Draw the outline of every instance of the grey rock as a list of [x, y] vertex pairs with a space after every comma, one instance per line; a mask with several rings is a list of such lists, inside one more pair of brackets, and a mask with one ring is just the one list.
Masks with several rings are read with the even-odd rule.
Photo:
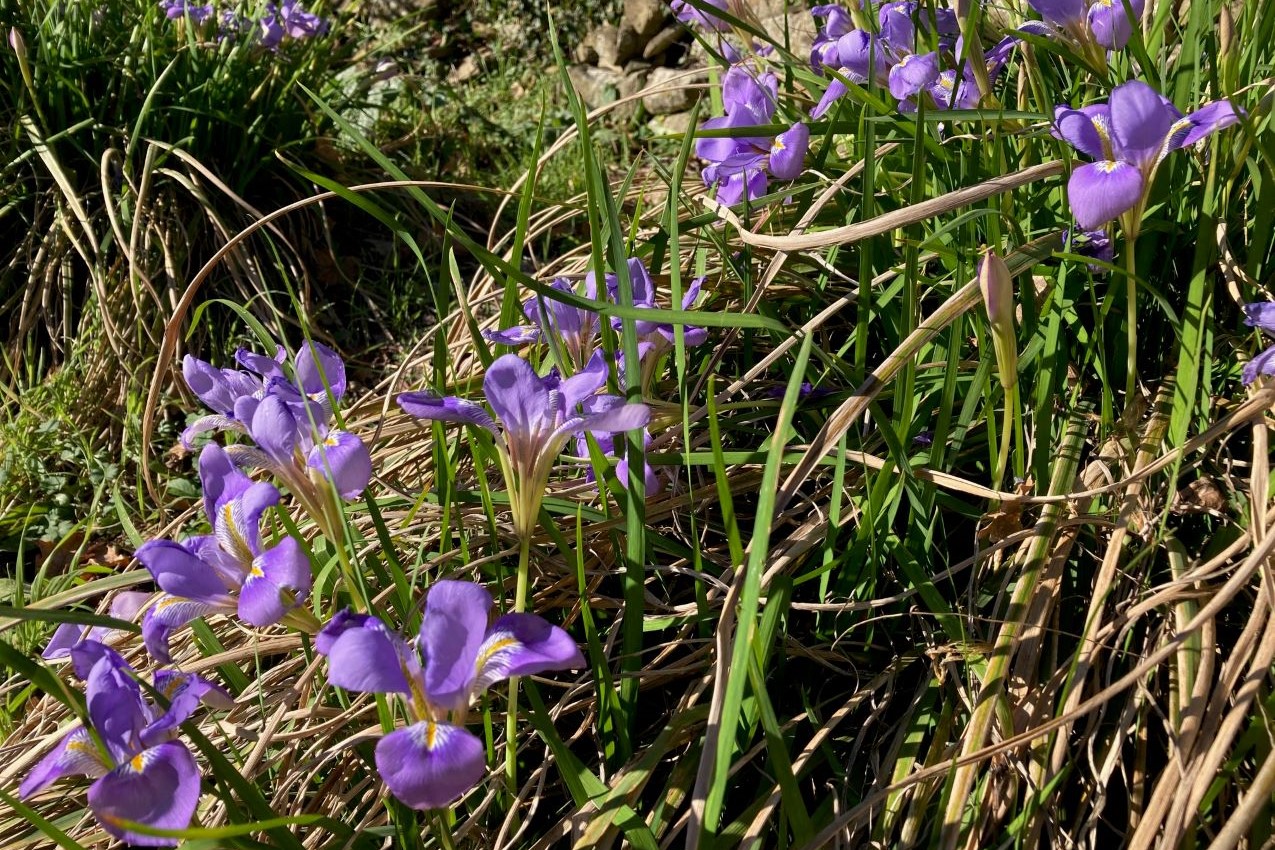
[[617, 42], [619, 31], [617, 27], [609, 23], [605, 23], [600, 25], [591, 32], [587, 38], [588, 43], [592, 45], [597, 54], [598, 65], [604, 67], [619, 68], [621, 63], [618, 59]]
[[689, 111], [663, 115], [656, 115], [647, 124], [647, 128], [656, 135], [683, 135], [691, 130]]
[[806, 4], [797, 0], [750, 0], [748, 7], [750, 12], [758, 19], [764, 21], [770, 18], [781, 17], [785, 14], [803, 14], [810, 17], [806, 10]]
[[621, 98], [636, 94], [646, 86], [651, 72], [650, 68], [636, 68], [632, 67], [634, 63], [630, 63], [617, 88], [617, 93]]
[[647, 44], [643, 51], [643, 58], [652, 59], [662, 54], [681, 39], [686, 30], [679, 26], [669, 26], [659, 31]]
[[625, 0], [623, 14], [623, 20], [638, 36], [644, 42], [648, 40], [659, 31], [667, 15], [667, 5], [661, 0]]
[[623, 23], [617, 30], [615, 49], [615, 65], [619, 67], [642, 52], [642, 41], [637, 32], [630, 27], [627, 23]]
[[814, 17], [807, 12], [790, 12], [787, 16], [780, 14], [761, 19], [762, 28], [780, 45], [784, 45], [785, 26], [786, 22], [789, 49], [799, 57], [809, 56], [810, 51], [817, 33]]
[[690, 86], [707, 81], [707, 72], [701, 71], [689, 72], [683, 69], [667, 68], [656, 68], [651, 71], [647, 81], [647, 88], [661, 87], [659, 90], [643, 96], [642, 102], [648, 112], [654, 115], [664, 115], [686, 111], [693, 105], [702, 91]]
[[476, 54], [468, 54], [459, 65], [448, 74], [448, 82], [452, 84], [463, 83], [476, 77], [480, 74], [482, 69], [480, 65]]
[[578, 44], [573, 52], [573, 57], [577, 63], [595, 65], [598, 61], [598, 55], [597, 51], [590, 40], [587, 39]]
[[589, 109], [594, 109], [616, 100], [619, 96], [620, 87], [624, 80], [624, 75], [616, 71], [584, 65], [573, 65], [568, 68], [568, 74], [574, 86]]

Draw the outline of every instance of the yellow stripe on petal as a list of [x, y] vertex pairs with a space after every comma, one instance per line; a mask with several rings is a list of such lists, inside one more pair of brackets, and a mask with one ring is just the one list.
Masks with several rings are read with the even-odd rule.
[[500, 638], [490, 642], [483, 647], [476, 660], [475, 671], [480, 674], [494, 656], [503, 650], [520, 645], [519, 641], [511, 636]]

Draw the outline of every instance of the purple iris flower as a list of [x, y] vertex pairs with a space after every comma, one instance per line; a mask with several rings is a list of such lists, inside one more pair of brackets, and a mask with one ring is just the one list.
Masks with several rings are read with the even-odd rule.
[[253, 22], [237, 14], [231, 9], [222, 10], [219, 26], [219, 40], [232, 40], [253, 28]]
[[[50, 660], [67, 657], [74, 646], [85, 640], [102, 643], [108, 642], [127, 635], [127, 632], [103, 626], [87, 626], [65, 622], [56, 629], [42, 654], [42, 658]], [[110, 616], [121, 620], [132, 621], [153, 595], [147, 592], [123, 591], [113, 597], [108, 610]]]
[[259, 43], [267, 49], [274, 50], [282, 43], [286, 32], [273, 4], [267, 4], [266, 13], [258, 22], [259, 31], [258, 36]]
[[[954, 109], [976, 109], [980, 104], [982, 95], [975, 72], [967, 63], [959, 77], [956, 69], [943, 70], [927, 90], [933, 106], [941, 110]], [[1006, 65], [1019, 39], [1013, 36], [1007, 36], [985, 53], [983, 62], [989, 81], [994, 82]], [[960, 39], [955, 54], [961, 55]]]
[[278, 10], [278, 18], [288, 37], [295, 39], [301, 39], [324, 35], [329, 31], [329, 22], [315, 14], [304, 11], [300, 6], [298, 0], [284, 0]]
[[[1088, 258], [1110, 264], [1114, 258], [1114, 244], [1108, 233], [1104, 230], [1085, 231], [1069, 229], [1063, 234], [1064, 242], [1070, 242], [1070, 249], [1075, 253]], [[1092, 273], [1100, 273], [1106, 270], [1102, 266], [1091, 264], [1087, 266]]]
[[1241, 113], [1226, 99], [1209, 103], [1186, 117], [1166, 98], [1141, 81], [1130, 81], [1113, 89], [1108, 103], [1075, 109], [1065, 106], [1055, 107], [1055, 135], [1097, 161], [1075, 169], [1068, 184], [1068, 201], [1081, 229], [1094, 230], [1132, 210], [1138, 220], [1159, 164], [1170, 152], [1194, 144], [1214, 132], [1237, 122]]
[[254, 482], [237, 469], [228, 452], [213, 442], [202, 451], [199, 462], [205, 509], [214, 534], [188, 538], [181, 543], [164, 540], [149, 541], [137, 550], [136, 556], [149, 571], [163, 593], [141, 622], [143, 639], [152, 656], [164, 663], [170, 662], [169, 639], [172, 632], [195, 618], [214, 613], [238, 614], [247, 624], [260, 627], [276, 624], [305, 602], [311, 587], [311, 567], [297, 540], [286, 536], [270, 549], [262, 546], [259, 524], [262, 513], [279, 502], [280, 492], [269, 482]]
[[287, 38], [300, 40], [325, 34], [328, 30], [328, 22], [319, 16], [303, 11], [296, 0], [285, 0], [282, 4], [277, 6], [273, 3], [266, 3], [265, 14], [258, 22], [260, 44], [268, 49], [275, 50]]
[[196, 4], [188, 0], [161, 0], [159, 6], [169, 20], [181, 19], [187, 17], [197, 26], [213, 16], [214, 12], [212, 4]]
[[[766, 194], [769, 176], [786, 181], [800, 176], [809, 143], [810, 131], [806, 125], [798, 123], [782, 133], [772, 136], [730, 136], [699, 138], [696, 143], [696, 155], [709, 163], [702, 175], [706, 186], [717, 185], [716, 199], [722, 204], [733, 205], [746, 197], [751, 200]], [[705, 121], [701, 129], [710, 130], [745, 128], [772, 123], [776, 111], [778, 81], [773, 73], [766, 72], [756, 77], [744, 66], [733, 66], [723, 75], [722, 98], [726, 115]]]
[[355, 692], [404, 694], [411, 725], [385, 735], [375, 747], [376, 768], [396, 798], [415, 809], [444, 808], [478, 783], [486, 769], [485, 748], [481, 740], [463, 727], [470, 703], [492, 685], [506, 678], [584, 666], [584, 659], [571, 636], [533, 613], [508, 613], [488, 624], [493, 599], [483, 587], [467, 581], [437, 581], [429, 590], [419, 635], [406, 641], [373, 616], [341, 611], [317, 636], [315, 648], [329, 659], [328, 683]]
[[[537, 324], [517, 326], [497, 331], [483, 331], [487, 341], [510, 346], [519, 346], [549, 338], [557, 339], [575, 370], [584, 371], [599, 349], [600, 318], [597, 313], [536, 295], [526, 300], [523, 306], [524, 315]], [[640, 360], [645, 368], [674, 346], [675, 334], [673, 324], [638, 320], [636, 324]], [[636, 257], [626, 261], [634, 306], [640, 309], [658, 309], [654, 283], [643, 262]], [[580, 294], [568, 279], [559, 277], [550, 285], [559, 291], [576, 293], [596, 302], [600, 295], [595, 272], [591, 271], [584, 277], [583, 290]], [[684, 340], [687, 346], [699, 346], [708, 340], [707, 331], [696, 326], [683, 326]], [[682, 299], [682, 310], [692, 310], [699, 297], [704, 277], [694, 280]], [[614, 273], [605, 273], [605, 296], [612, 304], [620, 301], [618, 276]], [[623, 327], [622, 319], [613, 316], [610, 324], [618, 330]], [[649, 386], [649, 381], [644, 379], [642, 387]]]
[[[641, 375], [640, 384], [644, 393], [651, 387], [660, 367], [662, 357], [675, 348], [676, 333], [674, 324], [639, 320], [635, 324]], [[635, 258], [628, 261], [634, 306], [643, 309], [658, 309], [659, 305], [655, 298], [653, 280], [640, 260]], [[683, 294], [681, 305], [683, 311], [693, 310], [699, 299], [705, 277], [694, 278]], [[683, 325], [683, 344], [688, 347], [696, 347], [708, 341], [707, 329], [695, 326]], [[618, 281], [615, 275], [609, 273], [605, 279], [612, 299], [618, 301]], [[622, 326], [622, 319], [613, 316], [612, 324], [618, 331]], [[624, 367], [621, 355], [619, 373], [623, 384]]]
[[244, 370], [220, 369], [188, 355], [183, 362], [183, 375], [190, 389], [215, 413], [195, 421], [183, 433], [182, 442], [189, 447], [192, 436], [205, 431], [231, 430], [248, 434], [258, 447], [235, 446], [230, 450], [239, 462], [271, 470], [308, 504], [316, 502], [315, 488], [325, 481], [344, 499], [356, 499], [370, 480], [372, 471], [371, 456], [365, 444], [355, 435], [332, 427], [333, 405], [341, 399], [347, 387], [345, 365], [338, 354], [318, 342], [307, 342], [300, 347], [293, 364], [295, 384], [283, 372], [285, 353], [281, 347], [273, 358], [241, 348], [235, 358]]
[[646, 404], [616, 402], [599, 411], [580, 413], [578, 407], [605, 385], [609, 369], [598, 351], [584, 370], [566, 379], [538, 376], [532, 366], [513, 353], [504, 355], [492, 362], [484, 378], [484, 394], [500, 421], [500, 428], [481, 405], [455, 397], [440, 397], [429, 393], [411, 392], [400, 394], [396, 400], [405, 412], [420, 419], [467, 424], [485, 429], [497, 438], [495, 443], [510, 496], [515, 531], [519, 537], [529, 536], [535, 526], [543, 493], [554, 464], [569, 438], [577, 432], [608, 434], [640, 428], [650, 419]]
[[[914, 17], [918, 15], [924, 29], [936, 33], [942, 46], [955, 36], [955, 19], [949, 9], [943, 16], [933, 17], [911, 0], [883, 4], [878, 11], [879, 33], [853, 29], [838, 39], [836, 51], [826, 51], [825, 65], [834, 68], [846, 79], [859, 84], [871, 83], [888, 89], [893, 97], [902, 104], [911, 104], [913, 97], [937, 84], [940, 73], [940, 56], [938, 51], [916, 53], [919, 37]], [[849, 90], [843, 81], [833, 78], [811, 114], [815, 118], [821, 117]]]
[[189, 389], [214, 413], [199, 418], [182, 432], [181, 441], [184, 447], [191, 448], [195, 437], [201, 433], [228, 430], [247, 432], [247, 424], [238, 420], [235, 415], [235, 406], [241, 397], [261, 399], [266, 394], [262, 375], [256, 370], [265, 362], [271, 362], [270, 371], [282, 375], [281, 365], [287, 357], [284, 349], [280, 346], [274, 359], [241, 348], [235, 355], [239, 363], [252, 362], [251, 371], [216, 367], [189, 354], [183, 358], [182, 369], [183, 377]]
[[[624, 450], [625, 440], [619, 434], [599, 439], [599, 446], [604, 457], [613, 458]], [[644, 469], [645, 493], [649, 496], [659, 493], [663, 488], [665, 481], [648, 462]], [[586, 411], [601, 411], [621, 400], [616, 397], [598, 395], [586, 400], [584, 407]], [[629, 476], [629, 461], [627, 454], [618, 461], [615, 471], [619, 483], [627, 489]], [[575, 443], [576, 454], [583, 458], [589, 457], [589, 449], [586, 435], [582, 432], [576, 434]], [[643, 446], [648, 448], [652, 439], [647, 428], [642, 428]], [[591, 465], [586, 471], [586, 481], [597, 482], [594, 470]]]
[[[671, 8], [678, 20], [690, 26], [700, 26], [706, 29], [719, 32], [728, 30], [730, 26], [726, 21], [710, 12], [700, 10], [684, 0], [671, 0]], [[729, 0], [703, 0], [702, 5], [724, 11], [729, 11]]]
[[1125, 0], [1029, 0], [1029, 5], [1042, 16], [1043, 22], [1027, 22], [1020, 28], [1025, 32], [1050, 36], [1061, 34], [1080, 44], [1095, 44], [1107, 50], [1119, 50], [1126, 46], [1145, 9], [1145, 0], [1130, 0], [1129, 5], [1133, 12], [1132, 19], [1125, 8]]
[[839, 62], [838, 40], [855, 28], [850, 12], [838, 4], [828, 4], [811, 7], [810, 13], [816, 19], [817, 31], [811, 50], [811, 66], [816, 73], [820, 73], [825, 65], [837, 66]]
[[[1275, 336], [1275, 302], [1258, 302], [1243, 305], [1245, 316], [1245, 325], [1258, 328], [1270, 336]], [[1242, 371], [1242, 381], [1245, 386], [1252, 384], [1259, 375], [1275, 375], [1275, 345], [1272, 345], [1245, 364]]]
[[125, 820], [160, 829], [183, 829], [189, 826], [200, 796], [200, 771], [187, 746], [176, 740], [178, 727], [190, 717], [201, 703], [228, 709], [234, 701], [224, 689], [196, 675], [167, 670], [156, 673], [153, 687], [169, 701], [165, 711], [147, 701], [131, 667], [118, 653], [95, 641], [83, 641], [69, 651], [76, 676], [85, 680], [89, 727], [76, 727], [34, 767], [20, 786], [19, 797], [26, 800], [63, 777], [84, 775], [95, 779], [88, 792], [89, 807], [105, 831], [129, 845], [172, 846], [179, 840], [135, 833], [123, 826]]
[[[488, 341], [510, 346], [519, 346], [551, 336], [559, 340], [575, 368], [583, 368], [596, 351], [600, 326], [599, 315], [593, 312], [534, 294], [523, 303], [523, 313], [531, 324], [497, 331], [483, 332]], [[554, 290], [579, 295], [593, 301], [598, 300], [599, 294], [594, 273], [590, 272], [585, 278], [582, 292], [577, 292], [571, 281], [566, 278], [557, 278], [550, 285]]]

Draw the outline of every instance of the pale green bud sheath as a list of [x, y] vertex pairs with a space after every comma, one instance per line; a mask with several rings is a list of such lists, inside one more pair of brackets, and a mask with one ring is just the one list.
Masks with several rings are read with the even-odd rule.
[[1014, 419], [1018, 414], [1017, 370], [1018, 362], [1015, 332], [1013, 278], [1007, 266], [994, 250], [988, 250], [979, 265], [978, 280], [986, 311], [996, 359], [998, 376], [1005, 393], [1005, 406], [1002, 423], [1001, 440], [993, 473], [993, 486], [999, 488], [1004, 475], [1009, 456], [1009, 446], [1016, 433], [1022, 435], [1013, 426]]

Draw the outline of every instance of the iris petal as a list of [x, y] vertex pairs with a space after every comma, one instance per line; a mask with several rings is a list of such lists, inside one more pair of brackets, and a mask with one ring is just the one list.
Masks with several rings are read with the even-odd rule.
[[1242, 372], [1242, 382], [1246, 386], [1252, 383], [1261, 375], [1275, 375], [1275, 345], [1260, 353], [1244, 365]]
[[939, 75], [938, 54], [933, 52], [921, 55], [908, 55], [890, 70], [888, 83], [891, 94], [898, 100], [905, 100], [934, 84]]
[[574, 669], [584, 666], [584, 659], [574, 639], [562, 629], [549, 623], [537, 614], [514, 613], [502, 616], [493, 624], [479, 649], [475, 664], [474, 694], [478, 694], [495, 682], [514, 676], [528, 675], [549, 670]]
[[89, 806], [108, 833], [127, 843], [142, 846], [174, 846], [179, 839], [144, 835], [127, 829], [120, 821], [131, 821], [159, 829], [183, 829], [189, 826], [200, 796], [200, 777], [197, 765], [188, 750], [182, 744], [170, 742], [142, 751], [95, 782], [89, 789]]
[[295, 361], [296, 376], [302, 392], [311, 397], [315, 397], [321, 394], [326, 395], [329, 389], [333, 397], [339, 400], [344, 394], [346, 387], [346, 370], [343, 361], [338, 354], [323, 344], [311, 341], [302, 345], [297, 354]]
[[408, 650], [402, 639], [392, 633], [377, 619], [369, 618], [357, 626], [346, 628], [337, 635], [328, 648], [328, 683], [351, 691], [375, 693], [407, 693], [411, 690], [404, 670]]
[[506, 354], [495, 360], [488, 369], [483, 384], [486, 397], [500, 421], [511, 449], [515, 446], [533, 444], [541, 436], [552, 430], [551, 408], [548, 390], [530, 364], [513, 354]]
[[252, 415], [249, 431], [254, 441], [274, 462], [289, 467], [294, 461], [296, 449], [300, 440], [298, 422], [293, 412], [282, 399], [274, 395], [267, 395], [256, 408]]
[[87, 730], [81, 727], [71, 732], [61, 740], [55, 748], [36, 764], [21, 784], [19, 790], [19, 797], [24, 800], [39, 792], [61, 778], [82, 775], [96, 777], [104, 775], [108, 770]]
[[1143, 181], [1141, 173], [1136, 167], [1125, 162], [1101, 161], [1083, 166], [1074, 171], [1068, 185], [1068, 198], [1070, 207], [1080, 227], [1085, 230], [1093, 230], [1133, 208], [1141, 198], [1143, 190]]
[[202, 704], [225, 709], [231, 708], [234, 703], [233, 697], [218, 685], [198, 675], [174, 670], [159, 670], [154, 677], [154, 688], [169, 701], [169, 708], [142, 731], [141, 740], [145, 746], [154, 746], [171, 739], [176, 733], [177, 727], [191, 717], [195, 710]]
[[238, 608], [239, 616], [246, 622], [255, 626], [267, 626], [278, 622], [286, 613], [299, 605], [308, 597], [312, 579], [309, 562], [297, 541], [291, 537], [284, 537], [280, 542], [257, 557], [253, 562], [252, 568], [241, 589]]
[[343, 634], [351, 629], [362, 628], [374, 618], [367, 614], [356, 613], [346, 607], [339, 612], [323, 627], [315, 638], [315, 648], [322, 655], [328, 655], [334, 642]]
[[205, 514], [214, 525], [219, 507], [227, 501], [238, 497], [251, 486], [252, 482], [250, 478], [241, 472], [224, 448], [215, 443], [209, 443], [201, 452], [198, 464], [199, 474], [204, 496]]
[[424, 676], [425, 691], [431, 702], [448, 710], [462, 710], [468, 707], [478, 654], [485, 637], [489, 612], [493, 603], [491, 595], [481, 586], [470, 582], [445, 580], [436, 582], [430, 589], [426, 601], [419, 642], [426, 657]]
[[1244, 325], [1259, 328], [1269, 334], [1275, 335], [1275, 302], [1259, 302], [1242, 305], [1245, 316]]
[[777, 179], [788, 180], [799, 177], [804, 166], [804, 160], [809, 146], [810, 132], [809, 127], [801, 122], [777, 136], [771, 147], [769, 162], [770, 173]]
[[1172, 126], [1182, 115], [1175, 107], [1149, 85], [1134, 79], [1113, 89], [1109, 101], [1115, 157], [1130, 163], [1140, 168], [1156, 159]]
[[1079, 151], [1097, 160], [1103, 160], [1109, 158], [1109, 111], [1106, 105], [1076, 109], [1060, 106], [1055, 109], [1054, 134], [1070, 144]]
[[486, 771], [485, 750], [481, 740], [463, 728], [428, 721], [424, 721], [388, 734], [379, 741], [374, 752], [378, 771], [395, 797], [412, 808], [426, 810], [446, 807], [475, 785]]
[[137, 550], [136, 556], [147, 569], [160, 589], [173, 596], [213, 604], [229, 601], [226, 585], [213, 567], [195, 555], [187, 546], [166, 540], [157, 540], [146, 543]]
[[1029, 5], [1047, 21], [1065, 27], [1079, 22], [1084, 19], [1086, 8], [1085, 0], [1029, 0]]
[[308, 467], [321, 471], [342, 498], [348, 500], [357, 498], [369, 483], [372, 473], [372, 463], [370, 454], [366, 446], [360, 438], [346, 431], [332, 430], [311, 451], [308, 458]]
[[406, 392], [398, 395], [396, 400], [400, 407], [408, 414], [421, 419], [474, 425], [495, 432], [495, 425], [490, 415], [478, 404], [454, 397], [442, 397], [426, 392]]

